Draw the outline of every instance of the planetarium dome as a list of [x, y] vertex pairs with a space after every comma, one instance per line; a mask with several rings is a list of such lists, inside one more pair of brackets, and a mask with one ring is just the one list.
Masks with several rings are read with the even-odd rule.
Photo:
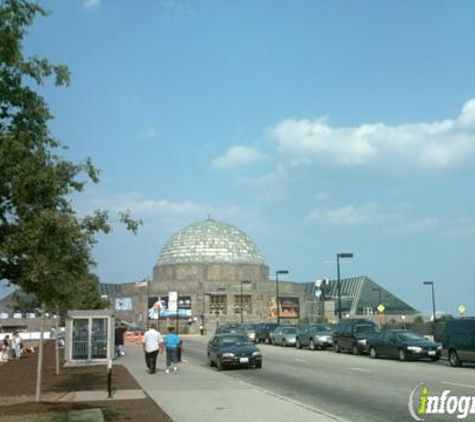
[[180, 230], [169, 239], [161, 251], [157, 264], [158, 267], [176, 264], [188, 264], [197, 263], [204, 264], [211, 263], [242, 264], [265, 265], [264, 261], [258, 247], [246, 233], [237, 227], [233, 225], [211, 219], [189, 225]]

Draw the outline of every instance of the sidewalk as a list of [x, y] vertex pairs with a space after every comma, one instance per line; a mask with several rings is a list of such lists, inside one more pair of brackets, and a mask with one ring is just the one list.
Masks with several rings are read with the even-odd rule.
[[186, 361], [186, 353], [178, 374], [165, 374], [164, 356], [159, 354], [158, 365], [159, 371], [153, 375], [146, 373], [144, 358], [141, 346], [127, 343], [125, 357], [120, 358], [120, 362], [125, 366], [150, 397], [176, 422], [204, 421], [215, 422], [240, 422], [244, 421], [261, 422], [271, 421], [276, 422], [294, 420], [301, 422], [333, 422], [342, 420], [318, 410], [273, 394], [267, 391], [224, 374]]

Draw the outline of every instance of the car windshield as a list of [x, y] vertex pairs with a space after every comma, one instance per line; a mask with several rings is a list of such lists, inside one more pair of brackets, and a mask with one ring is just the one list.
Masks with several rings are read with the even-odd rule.
[[247, 324], [243, 326], [243, 329], [246, 330], [250, 331], [251, 330], [255, 330], [256, 328], [257, 327], [253, 324]]
[[286, 328], [284, 331], [285, 334], [295, 334], [297, 333], [297, 329], [295, 328]]
[[374, 333], [378, 332], [375, 327], [375, 326], [367, 324], [365, 325], [355, 325], [354, 330], [355, 333]]
[[397, 336], [400, 340], [407, 341], [420, 340], [424, 340], [424, 337], [417, 333], [413, 332], [409, 332], [405, 333], [398, 333]]
[[225, 347], [238, 346], [243, 346], [252, 344], [247, 337], [243, 336], [225, 336], [227, 337], [222, 337], [220, 341], [220, 345]]
[[332, 332], [332, 329], [330, 327], [326, 326], [313, 326], [315, 327], [311, 327], [311, 332], [328, 333]]

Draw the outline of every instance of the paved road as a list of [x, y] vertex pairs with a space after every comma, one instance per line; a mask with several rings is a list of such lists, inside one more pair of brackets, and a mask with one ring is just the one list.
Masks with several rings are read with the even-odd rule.
[[[475, 396], [475, 366], [459, 368], [452, 368], [445, 362], [404, 362], [382, 359], [373, 360], [366, 356], [356, 356], [325, 351], [298, 350], [294, 348], [285, 348], [269, 345], [260, 345], [264, 355], [264, 366], [262, 370], [235, 370], [223, 371], [224, 375], [235, 377], [275, 393], [306, 404], [320, 408], [347, 421], [355, 422], [412, 421], [408, 411], [408, 398], [411, 390], [420, 383], [425, 383], [433, 394], [449, 389], [451, 394]], [[186, 358], [195, 364], [206, 366], [206, 348], [207, 338], [186, 338], [184, 345]], [[459, 420], [454, 416], [445, 416], [426, 415], [426, 421], [436, 421]], [[209, 371], [217, 371], [213, 367]]]

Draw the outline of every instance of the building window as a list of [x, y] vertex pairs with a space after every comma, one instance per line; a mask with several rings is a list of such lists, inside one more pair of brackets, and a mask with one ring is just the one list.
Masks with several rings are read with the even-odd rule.
[[227, 299], [226, 295], [211, 295], [210, 298], [210, 313], [215, 315], [226, 314], [227, 314]]
[[241, 305], [242, 303], [243, 313], [251, 314], [252, 312], [252, 302], [251, 295], [235, 295], [234, 300], [234, 313], [236, 314], [240, 314], [241, 312]]
[[374, 311], [373, 307], [363, 307], [363, 315], [366, 316], [370, 316], [374, 315]]

